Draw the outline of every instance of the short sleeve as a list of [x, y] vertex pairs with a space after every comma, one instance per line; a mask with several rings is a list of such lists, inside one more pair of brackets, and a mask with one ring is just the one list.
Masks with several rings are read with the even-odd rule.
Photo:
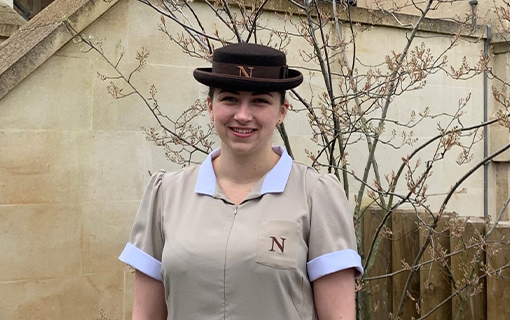
[[310, 208], [310, 222], [309, 247], [307, 268], [310, 281], [313, 281], [325, 275], [346, 269], [352, 268], [356, 268], [356, 277], [360, 277], [363, 272], [361, 258], [357, 252], [356, 238], [354, 228], [352, 212], [347, 201], [344, 190], [334, 175], [322, 175], [311, 189], [308, 201]]
[[165, 173], [163, 170], [154, 174], [151, 178], [147, 186], [141, 201], [128, 243], [119, 258], [123, 262], [157, 280], [162, 280], [161, 271], [161, 259], [164, 241], [161, 223], [162, 221], [162, 208], [160, 190], [162, 179]]

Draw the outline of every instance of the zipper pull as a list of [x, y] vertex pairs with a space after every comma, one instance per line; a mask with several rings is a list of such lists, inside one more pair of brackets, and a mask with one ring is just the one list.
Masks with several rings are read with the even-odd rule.
[[239, 206], [235, 206], [234, 215], [237, 215], [238, 207]]

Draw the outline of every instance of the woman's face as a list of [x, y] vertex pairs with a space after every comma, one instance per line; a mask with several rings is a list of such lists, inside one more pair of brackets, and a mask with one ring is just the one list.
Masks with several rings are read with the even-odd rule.
[[221, 144], [222, 150], [229, 151], [234, 154], [243, 155], [255, 154], [257, 152], [270, 150], [272, 143], [272, 139], [275, 127], [279, 121], [283, 121], [287, 112], [288, 106], [287, 100], [282, 106], [280, 92], [258, 92], [232, 91], [221, 89], [215, 89], [212, 100], [209, 96], [207, 101], [208, 105], [209, 114], [214, 124], [217, 133], [221, 140]]

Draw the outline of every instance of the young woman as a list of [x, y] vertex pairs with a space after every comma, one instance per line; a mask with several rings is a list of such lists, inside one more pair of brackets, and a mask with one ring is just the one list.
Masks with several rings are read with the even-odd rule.
[[355, 319], [355, 276], [362, 274], [361, 259], [357, 253], [352, 217], [343, 189], [334, 176], [318, 174], [314, 169], [292, 161], [284, 148], [271, 146], [275, 127], [285, 119], [289, 105], [285, 98], [285, 91], [299, 85], [303, 78], [299, 71], [287, 68], [285, 54], [275, 49], [260, 45], [243, 43], [225, 46], [214, 51], [212, 68], [199, 68], [194, 71], [195, 80], [210, 87], [207, 103], [210, 118], [221, 141], [221, 148], [213, 151], [201, 165], [170, 173], [159, 172], [151, 178], [141, 203], [129, 241], [120, 259], [136, 269], [134, 297], [133, 319], [225, 319], [256, 320], [295, 319]]

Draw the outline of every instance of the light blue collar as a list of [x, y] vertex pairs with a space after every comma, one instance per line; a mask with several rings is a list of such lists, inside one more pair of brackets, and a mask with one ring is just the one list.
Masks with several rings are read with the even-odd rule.
[[[273, 148], [274, 152], [280, 155], [280, 158], [276, 165], [268, 172], [264, 179], [261, 190], [261, 195], [268, 193], [279, 193], [283, 192], [288, 180], [292, 166], [292, 159], [283, 147], [279, 146]], [[221, 151], [219, 148], [210, 153], [202, 164], [199, 171], [195, 188], [196, 193], [214, 196], [217, 182], [212, 163], [212, 160], [220, 155]]]

